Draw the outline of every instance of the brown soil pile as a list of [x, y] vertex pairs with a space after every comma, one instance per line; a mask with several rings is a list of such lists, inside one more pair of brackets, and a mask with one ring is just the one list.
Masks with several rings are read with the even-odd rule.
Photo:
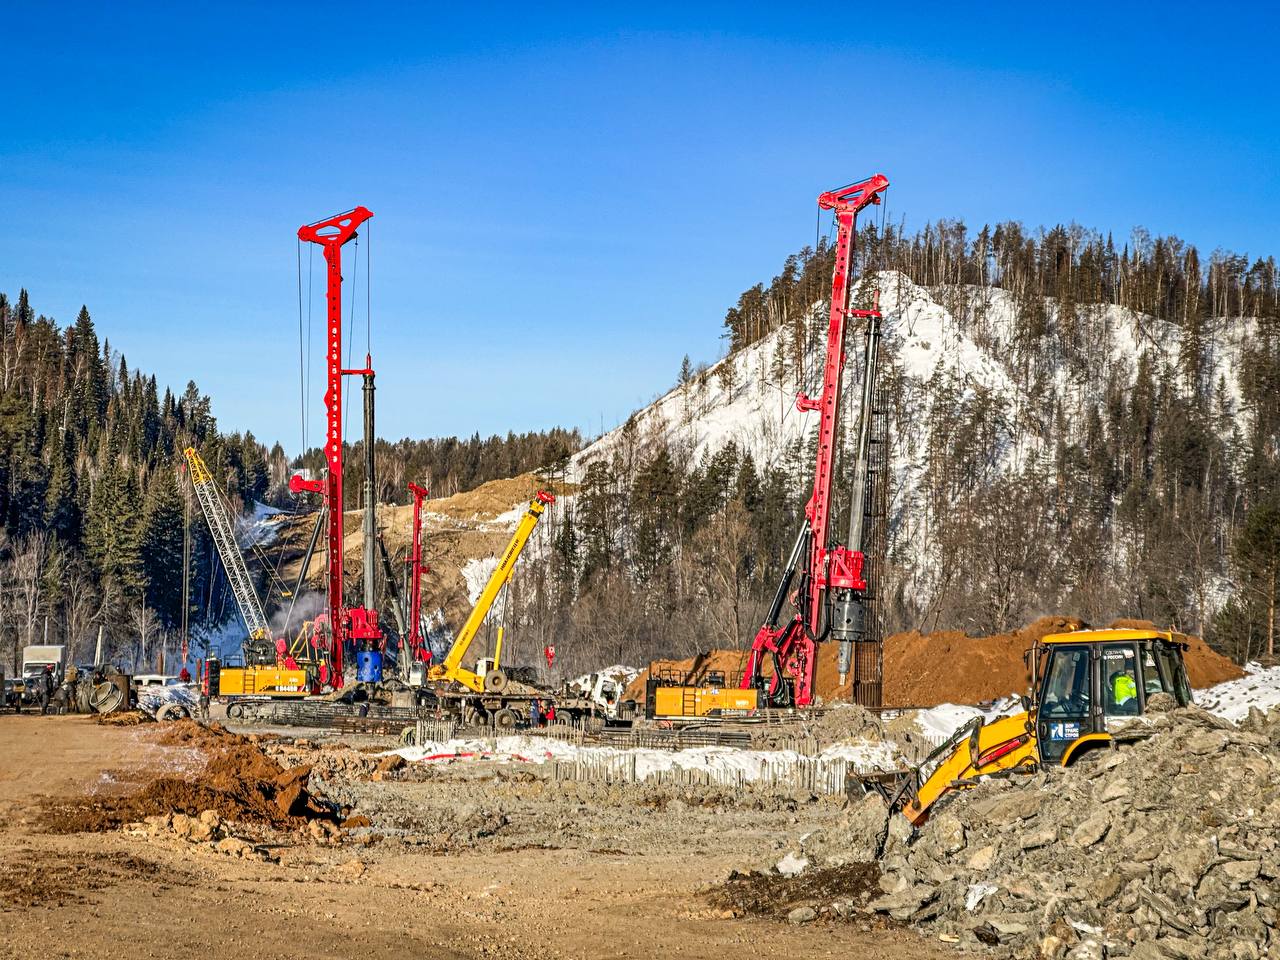
[[[913, 630], [892, 635], [885, 642], [883, 702], [885, 707], [926, 707], [944, 703], [973, 704], [1027, 691], [1028, 683], [1024, 654], [1035, 641], [1051, 633], [1080, 629], [1086, 625], [1075, 617], [1044, 617], [1025, 627], [1009, 633], [973, 638], [960, 631], [937, 631], [926, 635]], [[643, 704], [648, 675], [666, 670], [689, 677], [695, 683], [704, 681], [710, 671], [723, 670], [728, 684], [738, 683], [748, 656], [745, 650], [714, 650], [690, 659], [653, 661], [626, 689], [623, 697]], [[1213, 651], [1200, 637], [1190, 637], [1185, 659], [1192, 687], [1202, 688], [1243, 676], [1243, 672], [1233, 661]], [[836, 643], [824, 643], [819, 648], [815, 694], [826, 703], [849, 700], [849, 678], [842, 687], [838, 682]], [[1117, 620], [1108, 626], [1119, 628], [1153, 629], [1149, 621]], [[771, 675], [771, 667], [766, 660], [764, 675]]]
[[713, 906], [730, 911], [736, 916], [750, 915], [786, 919], [795, 911], [809, 908], [813, 914], [805, 920], [821, 915], [856, 917], [866, 923], [867, 918], [853, 908], [882, 893], [879, 885], [880, 869], [876, 862], [864, 862], [842, 866], [813, 868], [794, 876], [756, 872], [734, 875], [709, 893], [708, 898]]
[[54, 834], [111, 830], [146, 817], [174, 813], [196, 816], [206, 810], [214, 810], [224, 819], [265, 827], [293, 828], [315, 819], [333, 820], [336, 814], [322, 799], [307, 792], [310, 766], [301, 766], [287, 770], [263, 752], [257, 744], [214, 725], [207, 728], [188, 720], [175, 722], [160, 742], [191, 744], [206, 750], [211, 756], [202, 774], [190, 778], [160, 777], [130, 796], [110, 798], [96, 797], [47, 806], [44, 820], [46, 828]]
[[188, 718], [184, 718], [164, 725], [163, 731], [158, 738], [159, 743], [171, 746], [190, 746], [202, 748], [215, 748], [248, 742], [254, 739], [229, 732], [221, 723], [216, 722], [205, 725]]
[[109, 726], [131, 726], [140, 724], [149, 719], [146, 715], [136, 710], [103, 714], [94, 714], [93, 719], [96, 723]]

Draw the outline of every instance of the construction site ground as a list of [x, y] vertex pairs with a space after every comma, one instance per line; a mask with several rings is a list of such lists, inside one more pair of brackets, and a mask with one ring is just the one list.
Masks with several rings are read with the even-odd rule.
[[[591, 784], [570, 796], [548, 784], [546, 771], [486, 764], [399, 765], [376, 754], [392, 741], [295, 730], [291, 738], [207, 736], [191, 723], [107, 725], [82, 717], [0, 716], [0, 955], [4, 957], [346, 957], [721, 958], [728, 949], [761, 958], [850, 956], [917, 958], [955, 956], [937, 941], [861, 912], [796, 925], [786, 917], [800, 905], [856, 895], [875, 880], [857, 871], [807, 877], [799, 884], [757, 884], [731, 875], [783, 855], [792, 837], [830, 821], [837, 800], [718, 802], [705, 806], [638, 785], [623, 789]], [[157, 816], [131, 824], [115, 821], [157, 809], [156, 799], [229, 783], [214, 776], [218, 751], [234, 752], [237, 770], [262, 770], [260, 781], [233, 783], [247, 819], [208, 814], [203, 842], [195, 842], [196, 818]], [[306, 796], [278, 797], [289, 777], [270, 782], [277, 763], [288, 771], [311, 765], [311, 789], [345, 808], [334, 822], [311, 820]]]

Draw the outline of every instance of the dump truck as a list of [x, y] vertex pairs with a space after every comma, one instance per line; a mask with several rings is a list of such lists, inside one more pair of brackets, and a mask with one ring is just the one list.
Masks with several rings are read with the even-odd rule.
[[1145, 629], [1106, 629], [1072, 631], [1045, 636], [1027, 652], [1031, 693], [1019, 713], [987, 721], [979, 716], [962, 727], [887, 792], [891, 809], [901, 812], [916, 827], [924, 823], [939, 800], [994, 774], [1026, 772], [1069, 766], [1097, 750], [1146, 736], [1147, 726], [1143, 720], [1154, 697], [1165, 697], [1165, 705], [1187, 706], [1193, 701], [1183, 655], [1189, 644], [1184, 633]]

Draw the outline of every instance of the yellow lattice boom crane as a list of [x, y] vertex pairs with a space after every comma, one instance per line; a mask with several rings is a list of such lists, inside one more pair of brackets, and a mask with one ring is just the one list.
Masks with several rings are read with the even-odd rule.
[[[243, 554], [236, 539], [230, 514], [220, 495], [211, 472], [193, 446], [183, 450], [191, 481], [249, 635], [245, 647], [263, 650], [273, 646], [270, 628], [262, 603], [256, 591]], [[288, 662], [281, 654], [279, 645], [275, 645], [271, 663], [246, 663], [241, 667], [224, 667], [219, 658], [211, 657], [206, 661], [206, 692], [211, 696], [292, 697], [306, 695], [313, 686], [305, 667], [297, 666], [291, 650]]]

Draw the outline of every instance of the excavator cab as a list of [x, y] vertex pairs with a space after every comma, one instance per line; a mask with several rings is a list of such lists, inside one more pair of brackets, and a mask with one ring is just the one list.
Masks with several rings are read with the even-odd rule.
[[1040, 764], [1068, 765], [1080, 751], [1108, 741], [1133, 718], [1146, 713], [1148, 699], [1156, 694], [1168, 694], [1181, 707], [1192, 702], [1182, 654], [1188, 645], [1176, 634], [1151, 630], [1096, 630], [1049, 635], [1033, 648], [1033, 679], [1040, 677], [1034, 712]]

